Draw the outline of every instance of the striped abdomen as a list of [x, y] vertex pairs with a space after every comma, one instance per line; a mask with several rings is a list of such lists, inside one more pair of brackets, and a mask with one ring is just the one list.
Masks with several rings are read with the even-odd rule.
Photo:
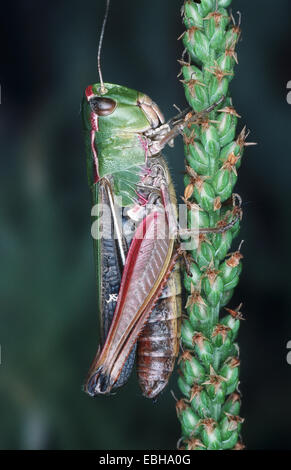
[[171, 275], [163, 292], [149, 318], [143, 330], [138, 342], [137, 369], [139, 383], [144, 395], [149, 398], [153, 398], [159, 394], [166, 386], [172, 373], [179, 350], [181, 322], [181, 294], [180, 271], [179, 263], [176, 263], [175, 268]]

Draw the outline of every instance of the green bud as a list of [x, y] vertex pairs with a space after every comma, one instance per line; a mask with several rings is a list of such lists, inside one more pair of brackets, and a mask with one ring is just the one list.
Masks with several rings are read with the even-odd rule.
[[195, 329], [197, 323], [200, 322], [208, 321], [209, 319], [210, 309], [206, 303], [198, 303], [198, 302], [188, 307], [187, 309], [189, 316], [190, 321], [194, 329]]
[[181, 377], [178, 377], [178, 386], [183, 395], [189, 399], [191, 390], [191, 388], [192, 382], [190, 385], [185, 381], [183, 377], [179, 376]]
[[222, 234], [218, 234], [214, 235], [213, 240], [213, 244], [215, 251], [214, 257], [217, 259], [221, 260], [225, 259], [226, 256], [232, 244], [233, 238], [231, 231], [228, 231]]
[[241, 429], [241, 418], [238, 417], [227, 413], [224, 416], [220, 423], [220, 429], [223, 442], [224, 441], [226, 441], [231, 438], [232, 434], [237, 434], [237, 438], [235, 442], [236, 442], [240, 433]]
[[223, 347], [228, 349], [231, 347], [232, 341], [232, 332], [230, 328], [227, 326], [219, 323], [213, 328], [211, 336], [213, 345], [217, 348], [221, 348], [223, 345]]
[[217, 127], [218, 133], [220, 140], [220, 145], [221, 147], [225, 147], [227, 145], [232, 142], [235, 137], [236, 131], [237, 122], [238, 118], [236, 116], [229, 114], [231, 113], [223, 112], [225, 113], [220, 113], [220, 114], [217, 120], [218, 122]]
[[196, 112], [200, 112], [204, 110], [204, 109], [208, 107], [208, 98], [207, 89], [203, 86], [190, 80], [190, 81], [184, 84], [185, 95], [187, 100], [189, 104]]
[[232, 154], [236, 157], [238, 157], [237, 162], [241, 159], [242, 153], [240, 146], [234, 141], [232, 141], [232, 142], [226, 145], [221, 151], [219, 159], [222, 163], [224, 163], [228, 160], [229, 160], [231, 154]]
[[202, 387], [195, 385], [194, 386], [191, 391], [190, 395], [192, 399], [191, 402], [191, 406], [193, 410], [200, 418], [211, 417], [211, 413], [210, 411], [211, 405], [209, 397], [206, 392]]
[[221, 299], [223, 293], [224, 285], [223, 281], [220, 275], [217, 275], [214, 281], [210, 281], [208, 277], [205, 277], [202, 282], [202, 286], [206, 296], [207, 301], [210, 305], [214, 307], [217, 306]]
[[189, 152], [187, 152], [186, 157], [187, 161], [189, 164], [198, 174], [203, 175], [208, 175], [209, 163], [209, 156], [202, 145], [199, 141], [195, 141], [193, 145], [189, 145]]
[[223, 7], [226, 8], [231, 5], [232, 1], [233, 0], [218, 0], [218, 3], [219, 7]]
[[240, 326], [240, 321], [239, 319], [235, 319], [232, 315], [226, 315], [221, 321], [222, 324], [230, 328], [232, 332], [232, 336], [233, 342], [237, 337]]
[[227, 400], [223, 406], [222, 411], [233, 415], [239, 415], [241, 407], [241, 401], [240, 396], [236, 393], [234, 393], [230, 395]]
[[197, 434], [196, 427], [199, 422], [199, 418], [198, 417], [193, 411], [190, 406], [188, 406], [180, 412], [178, 412], [178, 416], [181, 424], [182, 430], [182, 435], [185, 437], [192, 437], [193, 435]]
[[201, 426], [202, 426], [201, 436], [203, 442], [207, 448], [207, 450], [220, 450], [221, 448], [221, 434], [219, 428], [215, 422], [211, 423], [212, 420], [208, 420], [206, 419]]
[[209, 215], [204, 211], [194, 210], [190, 211], [189, 209], [188, 214], [188, 226], [194, 228], [204, 228], [209, 227], [210, 223], [209, 219]]
[[235, 358], [230, 358], [223, 366], [220, 371], [220, 375], [226, 378], [227, 391], [227, 395], [233, 393], [236, 389], [238, 385], [239, 379], [239, 360]]
[[201, 134], [201, 140], [206, 152], [209, 156], [209, 157], [213, 159], [217, 159], [219, 157], [220, 151], [220, 147], [218, 131], [214, 125], [209, 125], [206, 127], [202, 127]]
[[226, 41], [225, 29], [229, 21], [229, 19], [226, 10], [220, 9], [216, 12], [211, 12], [205, 20], [205, 29], [207, 36], [210, 41], [210, 46], [216, 51], [221, 51], [225, 49]]
[[185, 3], [184, 12], [184, 22], [187, 29], [189, 29], [194, 26], [202, 29], [203, 27], [203, 19], [199, 12], [199, 8], [197, 4], [198, 3], [191, 2], [187, 2]]
[[201, 62], [206, 62], [209, 58], [209, 52], [210, 54], [209, 47], [209, 41], [207, 37], [204, 33], [199, 30], [198, 29], [195, 33], [195, 38], [194, 49], [193, 49], [195, 54]]
[[181, 332], [181, 337], [183, 342], [188, 348], [193, 349], [193, 339], [194, 331], [190, 323], [186, 318], [182, 323]]
[[182, 357], [181, 364], [181, 369], [184, 375], [184, 378], [187, 384], [191, 386], [195, 383], [200, 384], [204, 381], [205, 377], [205, 371], [203, 367], [197, 359], [186, 352]]
[[200, 281], [202, 273], [201, 272], [199, 268], [195, 263], [191, 263], [190, 268], [190, 272], [191, 276], [188, 276], [188, 275], [185, 271], [184, 276], [184, 283], [185, 287], [188, 292], [191, 292], [191, 286], [193, 285], [197, 285]]
[[200, 268], [210, 264], [214, 257], [215, 252], [213, 246], [208, 242], [206, 241], [201, 243], [199, 249], [192, 252], [192, 256], [194, 257], [198, 264]]
[[227, 392], [227, 387], [226, 383], [221, 377], [217, 376], [210, 375], [208, 380], [205, 383], [207, 393], [210, 398], [213, 402], [214, 404], [218, 404], [221, 405], [224, 403]]
[[223, 169], [219, 170], [213, 179], [213, 185], [214, 189], [219, 197], [221, 198], [221, 202], [223, 202], [230, 198], [232, 194], [233, 190], [234, 187], [237, 181], [237, 176], [234, 172], [227, 169], [221, 168]]
[[233, 431], [229, 439], [225, 440], [222, 441], [222, 445], [221, 450], [233, 450], [238, 441], [239, 437], [239, 435], [237, 431]]
[[215, 9], [215, 0], [201, 0], [201, 4], [200, 5], [202, 16], [204, 17], [211, 11]]
[[211, 184], [206, 181], [205, 181], [200, 185], [195, 186], [194, 191], [194, 195], [197, 202], [202, 208], [204, 210], [208, 212], [212, 211], [215, 203], [216, 195], [214, 190]]
[[238, 27], [234, 26], [232, 26], [226, 34], [226, 49], [235, 48], [240, 36], [240, 31]]
[[229, 82], [234, 78], [234, 73], [233, 73], [235, 62], [234, 58], [232, 57], [224, 51], [224, 53], [220, 55], [217, 61], [218, 66], [222, 71], [227, 73], [226, 78], [228, 78]]
[[223, 95], [226, 96], [228, 92], [229, 84], [229, 82], [227, 78], [223, 78], [222, 80], [218, 80], [215, 76], [213, 76], [210, 82], [209, 89], [209, 101], [210, 105], [215, 103], [221, 99]]
[[211, 342], [200, 333], [197, 332], [193, 337], [194, 348], [198, 358], [199, 358], [202, 363], [206, 366], [208, 370], [212, 363], [213, 349]]
[[223, 307], [227, 305], [231, 299], [233, 295], [234, 291], [234, 289], [229, 290], [225, 290], [225, 288], [221, 299], [221, 307]]
[[236, 287], [239, 281], [239, 277], [241, 273], [242, 269], [242, 264], [239, 260], [235, 258], [235, 254], [233, 256], [224, 262], [220, 265], [220, 271], [224, 284], [225, 289], [228, 290], [232, 289]]

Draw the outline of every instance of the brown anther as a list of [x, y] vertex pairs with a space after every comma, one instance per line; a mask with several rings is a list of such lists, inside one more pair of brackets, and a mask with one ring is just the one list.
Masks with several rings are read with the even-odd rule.
[[203, 387], [198, 385], [199, 384], [195, 384], [191, 389], [190, 396], [190, 402], [196, 397], [200, 395], [200, 394], [203, 389]]
[[184, 191], [184, 198], [187, 202], [192, 196], [194, 191], [195, 185], [193, 183], [189, 183], [186, 187]]
[[228, 430], [230, 431], [234, 431], [238, 429], [238, 425], [243, 423], [244, 421], [244, 419], [239, 416], [233, 415], [229, 413], [225, 412], [225, 414], [227, 417], [229, 424]]
[[203, 188], [204, 183], [207, 178], [206, 176], [197, 176], [196, 180], [195, 181], [195, 187], [196, 187], [198, 192], [201, 193], [201, 192]]
[[240, 451], [245, 449], [245, 445], [241, 442], [239, 441], [235, 446], [233, 449], [234, 450]]
[[[187, 113], [185, 117], [185, 121], [189, 121], [193, 118], [193, 114], [194, 113], [191, 112]], [[188, 124], [189, 128], [191, 127], [190, 124], [192, 125], [192, 122]]]
[[217, 12], [219, 11], [214, 11], [216, 12], [209, 13], [207, 17], [203, 18], [203, 20], [209, 20], [213, 18], [214, 19], [216, 28], [220, 26], [221, 19], [226, 16], [221, 13]]
[[[187, 276], [192, 277], [191, 268], [191, 264], [195, 263], [195, 261], [191, 254], [191, 253], [188, 252], [184, 250], [180, 249], [179, 254], [181, 256], [182, 256], [185, 266], [185, 268]], [[192, 290], [192, 285], [191, 288]]]
[[230, 358], [226, 361], [226, 362], [230, 368], [234, 369], [240, 366], [240, 360], [238, 358], [234, 357]]
[[231, 13], [230, 17], [233, 23], [233, 25], [231, 29], [234, 34], [234, 35], [238, 35], [237, 42], [241, 34], [241, 27], [240, 29], [241, 23], [241, 12], [237, 11], [239, 17], [238, 24], [236, 24], [236, 21], [232, 13]]
[[179, 365], [182, 362], [191, 361], [192, 359], [192, 353], [189, 351], [184, 351], [179, 358], [178, 363]]
[[186, 166], [186, 172], [191, 178], [196, 179], [198, 175], [197, 174], [193, 168], [191, 166], [187, 165]]
[[184, 133], [183, 135], [183, 139], [185, 146], [186, 144], [187, 150], [188, 151], [189, 151], [189, 147], [190, 145], [194, 145], [195, 141], [196, 133], [195, 134], [195, 129], [193, 129], [190, 134], [189, 136]]
[[238, 251], [230, 255], [230, 257], [226, 262], [227, 266], [234, 268], [238, 266], [240, 262], [240, 260], [244, 258], [240, 251]]
[[217, 427], [217, 423], [214, 419], [208, 418], [207, 419], [201, 420], [199, 423], [199, 425], [203, 426], [205, 429], [207, 433], [212, 433], [215, 429]]
[[214, 386], [215, 390], [216, 394], [217, 393], [219, 389], [221, 384], [227, 380], [226, 378], [221, 376], [217, 375], [212, 367], [210, 367], [210, 371], [209, 380], [203, 383], [203, 385], [210, 385]]
[[185, 399], [179, 399], [181, 400], [177, 401], [176, 406], [176, 410], [178, 417], [184, 410], [185, 412], [185, 408], [186, 410], [188, 406]]
[[200, 440], [195, 438], [188, 439], [190, 440], [185, 441], [186, 446], [186, 450], [196, 450], [200, 448], [206, 448], [206, 447]]
[[231, 152], [228, 157], [226, 161], [224, 163], [222, 167], [225, 170], [230, 172], [233, 171], [236, 176], [237, 174], [237, 172], [236, 165], [240, 158], [240, 156], [236, 156], [233, 152]]
[[216, 269], [213, 267], [213, 263], [211, 263], [211, 265], [206, 269], [203, 277], [207, 277], [209, 281], [211, 286], [214, 284], [220, 271]]
[[200, 122], [199, 124], [201, 125], [203, 131], [207, 131], [205, 130], [209, 129], [210, 125], [210, 121], [208, 117], [203, 117]]
[[228, 332], [231, 331], [231, 328], [227, 327], [226, 325], [218, 324], [214, 330], [212, 334], [212, 338], [216, 337], [220, 335], [221, 335], [223, 344], [224, 344], [227, 338]]
[[[200, 176], [188, 165], [186, 165], [186, 170], [187, 174], [191, 177], [190, 185], [194, 185], [193, 190], [196, 187], [199, 193], [200, 193], [203, 188], [204, 181], [209, 177], [205, 176]], [[184, 195], [185, 199], [190, 199], [185, 197], [187, 196]], [[193, 192], [192, 193], [190, 197], [192, 196]]]
[[197, 247], [198, 254], [201, 250], [201, 247], [202, 243], [209, 243], [207, 244], [211, 245], [211, 243], [206, 234], [201, 234], [200, 232], [198, 239], [198, 249]]
[[241, 29], [239, 25], [234, 25], [232, 28], [233, 33], [236, 35], [240, 36], [241, 34]]
[[191, 361], [192, 359], [192, 355], [190, 351], [184, 351], [180, 357], [179, 356], [178, 364], [180, 364], [182, 362]]
[[235, 116], [239, 118], [240, 118], [242, 117], [238, 114], [233, 106], [228, 106], [220, 110], [217, 111], [220, 113], [224, 113], [229, 114]]
[[217, 64], [215, 66], [211, 66], [210, 69], [204, 69], [206, 70], [214, 75], [217, 79], [219, 83], [227, 76], [231, 76], [234, 75], [233, 72], [226, 72], [221, 69]]
[[196, 288], [192, 282], [191, 287], [191, 295], [188, 296], [187, 302], [185, 308], [187, 308], [193, 305], [201, 305], [205, 306], [206, 305], [201, 295], [201, 289], [196, 289]]
[[238, 56], [235, 50], [235, 46], [230, 46], [232, 47], [226, 48], [225, 53], [226, 57], [230, 57], [234, 59], [237, 65], [239, 63], [238, 58]]
[[214, 211], [217, 211], [221, 209], [222, 205], [221, 201], [221, 197], [219, 196], [215, 199], [214, 204]]
[[243, 304], [241, 303], [237, 308], [233, 310], [234, 309], [226, 308], [225, 306], [225, 309], [234, 319], [243, 320], [241, 321], [245, 320], [245, 319], [242, 314], [240, 310], [241, 310]]
[[222, 229], [226, 227], [228, 224], [227, 220], [226, 219], [226, 218], [221, 220], [217, 223], [217, 227], [219, 228], [223, 228]]
[[228, 401], [232, 402], [234, 404], [237, 402], [241, 403], [239, 402], [241, 402], [241, 398], [239, 394], [235, 392], [229, 396]]
[[196, 32], [197, 31], [201, 28], [194, 26], [191, 27], [191, 29], [190, 27], [186, 33], [188, 33], [189, 39], [190, 41], [194, 39], [194, 36]]
[[192, 344], [195, 345], [195, 344], [200, 348], [198, 349], [203, 349], [204, 347], [204, 341], [206, 341], [206, 339], [203, 335], [202, 333], [198, 332], [194, 334], [192, 340]]
[[[185, 80], [180, 80], [180, 82], [186, 85], [189, 89], [191, 95], [194, 99], [196, 96], [196, 92], [195, 87], [196, 85], [205, 86], [205, 84], [204, 84], [198, 80], [191, 78], [193, 79]], [[187, 121], [187, 116], [185, 117], [186, 121]], [[188, 113], [191, 114], [192, 117], [192, 113]]]
[[246, 125], [242, 130], [238, 137], [236, 141], [237, 145], [239, 146], [241, 150], [245, 147], [249, 146], [253, 146], [257, 145], [257, 143], [251, 142], [246, 142], [246, 140], [250, 134], [250, 131], [247, 132], [246, 127]]
[[189, 210], [194, 211], [203, 211], [203, 210], [198, 204], [190, 202], [183, 197], [181, 197], [181, 198], [186, 205]]

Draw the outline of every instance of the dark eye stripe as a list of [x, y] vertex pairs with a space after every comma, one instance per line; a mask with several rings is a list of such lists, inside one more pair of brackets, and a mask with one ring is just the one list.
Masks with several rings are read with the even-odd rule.
[[117, 105], [116, 101], [112, 99], [103, 97], [95, 97], [91, 99], [90, 99], [89, 103], [92, 111], [99, 116], [107, 116], [113, 113]]

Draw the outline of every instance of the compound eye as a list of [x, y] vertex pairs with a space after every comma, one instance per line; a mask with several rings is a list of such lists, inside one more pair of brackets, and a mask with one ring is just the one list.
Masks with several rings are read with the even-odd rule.
[[113, 113], [117, 105], [116, 101], [112, 99], [103, 97], [95, 97], [91, 99], [90, 99], [89, 103], [92, 111], [99, 116], [107, 116]]

